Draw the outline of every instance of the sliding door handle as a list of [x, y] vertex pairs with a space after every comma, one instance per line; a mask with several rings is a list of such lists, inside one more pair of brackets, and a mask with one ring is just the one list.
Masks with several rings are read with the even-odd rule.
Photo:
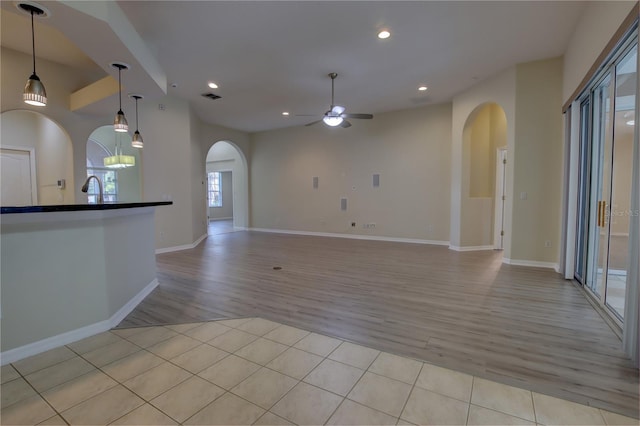
[[598, 204], [598, 212], [597, 225], [598, 227], [602, 227], [604, 228], [606, 223], [605, 219], [606, 215], [606, 201], [599, 201]]

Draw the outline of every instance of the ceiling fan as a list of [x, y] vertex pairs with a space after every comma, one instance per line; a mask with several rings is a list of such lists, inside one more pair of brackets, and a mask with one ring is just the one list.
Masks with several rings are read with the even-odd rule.
[[331, 95], [331, 105], [329, 110], [325, 113], [323, 118], [319, 120], [307, 124], [304, 126], [310, 126], [323, 121], [327, 126], [334, 127], [339, 126], [347, 129], [352, 124], [345, 119], [373, 119], [373, 114], [351, 113], [345, 113], [345, 107], [334, 104], [334, 81], [337, 76], [337, 73], [331, 73], [327, 75], [331, 78], [331, 86], [332, 90]]

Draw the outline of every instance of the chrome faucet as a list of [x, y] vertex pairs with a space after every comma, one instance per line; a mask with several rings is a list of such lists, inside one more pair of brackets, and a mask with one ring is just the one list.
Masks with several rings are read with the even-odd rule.
[[87, 193], [88, 191], [90, 181], [93, 177], [97, 181], [99, 189], [99, 194], [97, 204], [104, 204], [103, 192], [103, 188], [102, 184], [100, 180], [97, 176], [93, 175], [92, 175], [87, 178], [87, 179], [81, 189], [82, 192]]

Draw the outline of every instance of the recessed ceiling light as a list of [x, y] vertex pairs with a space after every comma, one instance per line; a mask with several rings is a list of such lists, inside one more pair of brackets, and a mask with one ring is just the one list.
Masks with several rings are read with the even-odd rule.
[[217, 84], [213, 82], [209, 82], [208, 85], [209, 88], [213, 89], [217, 89], [218, 87], [218, 85]]
[[383, 30], [378, 33], [378, 38], [382, 39], [386, 39], [390, 37], [390, 32], [387, 30]]
[[281, 115], [285, 116], [289, 116], [289, 112], [286, 111], [281, 113], [283, 114]]
[[635, 124], [635, 120], [629, 120], [631, 121], [627, 121], [626, 124], [630, 126], [634, 126]]
[[417, 89], [420, 91], [425, 91], [427, 90], [427, 86], [423, 86], [425, 85], [421, 86]]

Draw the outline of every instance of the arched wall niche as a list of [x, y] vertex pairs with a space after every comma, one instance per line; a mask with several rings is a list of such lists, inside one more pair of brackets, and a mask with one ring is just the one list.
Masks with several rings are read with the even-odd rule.
[[503, 178], [504, 174], [498, 172], [498, 150], [507, 148], [507, 123], [505, 111], [500, 105], [494, 102], [485, 102], [474, 108], [467, 118], [463, 126], [462, 143], [462, 156], [461, 203], [462, 207], [461, 216], [461, 247], [492, 248], [495, 243], [495, 231], [496, 212], [500, 209], [496, 204], [496, 188], [500, 186], [498, 180]]

